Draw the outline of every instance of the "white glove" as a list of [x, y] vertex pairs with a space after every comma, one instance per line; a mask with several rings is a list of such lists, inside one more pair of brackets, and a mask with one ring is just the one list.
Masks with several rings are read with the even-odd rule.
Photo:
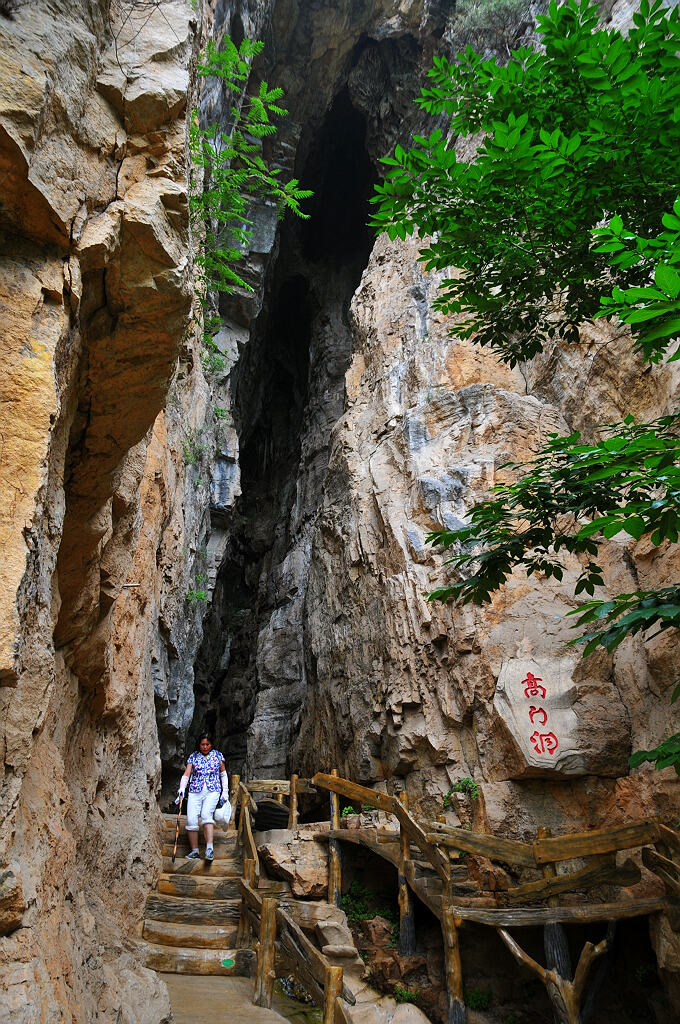
[[228, 776], [226, 770], [220, 773], [220, 777], [222, 789], [222, 794], [225, 800], [228, 800], [229, 796], [228, 780]]
[[184, 774], [181, 778], [179, 785], [179, 790], [178, 795], [174, 801], [175, 805], [179, 805], [185, 793], [188, 782], [188, 779]]

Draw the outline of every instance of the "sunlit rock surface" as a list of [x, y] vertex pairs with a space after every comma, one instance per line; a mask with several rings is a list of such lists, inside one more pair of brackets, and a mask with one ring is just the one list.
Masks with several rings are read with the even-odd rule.
[[[140, 968], [127, 938], [159, 864], [156, 793], [161, 777], [155, 717], [153, 661], [163, 659], [150, 642], [158, 634], [168, 587], [156, 554], [165, 551], [182, 616], [193, 556], [177, 557], [183, 544], [196, 546], [199, 529], [183, 509], [184, 468], [179, 412], [160, 416], [185, 336], [192, 293], [186, 142], [186, 122], [197, 15], [181, 1], [141, 13], [123, 0], [83, 4], [56, 1], [5, 5], [0, 20], [0, 309], [3, 353], [0, 386], [3, 407], [0, 527], [3, 555], [0, 580], [0, 933], [0, 1020], [14, 1024], [67, 1020], [76, 1022], [169, 1021], [166, 989], [153, 973]], [[169, 611], [167, 633], [177, 628]]]

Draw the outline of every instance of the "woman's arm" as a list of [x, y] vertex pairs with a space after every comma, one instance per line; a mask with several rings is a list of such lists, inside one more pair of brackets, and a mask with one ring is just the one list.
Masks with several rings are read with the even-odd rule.
[[229, 792], [228, 779], [225, 762], [222, 760], [220, 763], [220, 778], [222, 790], [225, 799], [229, 799]]

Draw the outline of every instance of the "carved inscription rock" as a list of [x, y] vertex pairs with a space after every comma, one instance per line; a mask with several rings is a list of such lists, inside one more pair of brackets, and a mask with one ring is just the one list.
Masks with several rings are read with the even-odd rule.
[[584, 675], [584, 665], [580, 658], [568, 657], [511, 658], [502, 662], [492, 706], [502, 723], [499, 733], [500, 746], [504, 747], [499, 772], [508, 778], [555, 774], [574, 776], [592, 773], [617, 775], [628, 753], [629, 740], [617, 690], [600, 681], [595, 687]]

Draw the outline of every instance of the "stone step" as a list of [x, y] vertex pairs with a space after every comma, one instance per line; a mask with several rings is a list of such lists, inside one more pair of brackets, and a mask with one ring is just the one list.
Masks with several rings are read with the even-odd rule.
[[238, 882], [238, 877], [211, 876], [175, 873], [165, 873], [160, 875], [157, 884], [157, 892], [176, 896], [193, 897], [199, 899], [225, 900], [239, 897]]
[[[177, 820], [177, 816], [163, 814], [163, 822], [165, 831], [174, 833], [176, 828]], [[236, 829], [232, 827], [228, 829], [221, 823], [215, 822], [214, 831], [215, 829], [215, 835], [236, 836]], [[187, 819], [186, 814], [182, 814], [180, 818], [180, 828], [182, 832], [186, 829]]]
[[[199, 899], [214, 899], [219, 900], [235, 898], [239, 897], [238, 882], [238, 876], [226, 876], [217, 874], [213, 877], [206, 874], [198, 875], [189, 874], [165, 873], [160, 876], [157, 885], [157, 891], [164, 894], [193, 897]], [[274, 896], [288, 895], [290, 891], [290, 884], [285, 881], [261, 879], [257, 889], [261, 895]]]
[[176, 923], [198, 925], [226, 925], [237, 924], [240, 916], [240, 900], [236, 899], [222, 900], [181, 897], [153, 892], [148, 896], [143, 916], [145, 920], [156, 920]]
[[[216, 860], [235, 859], [240, 860], [240, 853], [237, 857], [234, 844], [221, 842], [216, 840], [214, 847], [214, 855]], [[180, 839], [177, 848], [176, 859], [185, 858], [190, 849], [188, 841]], [[173, 852], [174, 842], [174, 838], [172, 842], [165, 842], [162, 847], [162, 853], [163, 857], [171, 857]], [[201, 860], [205, 849], [204, 843], [199, 847], [201, 854]]]
[[174, 865], [170, 856], [163, 857], [162, 866], [162, 873], [186, 875], [203, 875], [231, 877], [236, 876], [242, 876], [242, 865], [240, 859], [231, 857], [219, 858], [209, 862], [202, 858], [198, 860], [177, 855]]
[[237, 926], [233, 925], [224, 926], [216, 925], [209, 926], [203, 925], [182, 924], [164, 921], [144, 920], [142, 930], [142, 937], [151, 943], [189, 948], [202, 948], [221, 949], [233, 946], [236, 940]]
[[[171, 973], [198, 975], [246, 976], [253, 975], [256, 959], [254, 950], [226, 948], [218, 949], [196, 948], [187, 948], [176, 946], [167, 946], [139, 940], [137, 944], [138, 954], [142, 965], [152, 970]], [[221, 962], [226, 959], [233, 961], [233, 965], [226, 967]]]

